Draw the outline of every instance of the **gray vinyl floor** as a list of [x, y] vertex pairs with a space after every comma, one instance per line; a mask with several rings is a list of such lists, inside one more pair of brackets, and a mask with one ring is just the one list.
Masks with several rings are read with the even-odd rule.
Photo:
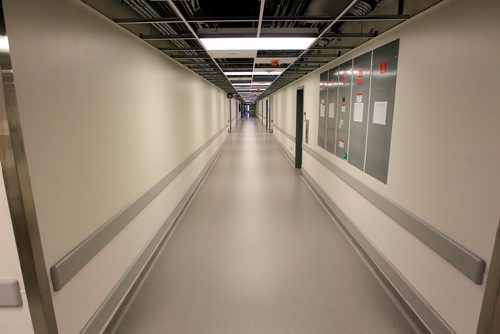
[[283, 155], [272, 138], [255, 119], [243, 119], [234, 129], [222, 154], [163, 249], [138, 292], [114, 329], [115, 333], [235, 334], [328, 333], [415, 333], [416, 329], [400, 309], [395, 301], [372, 272]]

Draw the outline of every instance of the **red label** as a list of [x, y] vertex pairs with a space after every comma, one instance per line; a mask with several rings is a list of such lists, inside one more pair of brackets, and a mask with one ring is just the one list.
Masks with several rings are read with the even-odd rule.
[[347, 73], [344, 73], [343, 78], [343, 85], [346, 85], [347, 83]]
[[384, 62], [380, 64], [380, 73], [383, 74], [381, 73], [386, 73], [387, 67], [387, 62]]
[[363, 70], [360, 69], [358, 72], [358, 85], [362, 85], [363, 83]]

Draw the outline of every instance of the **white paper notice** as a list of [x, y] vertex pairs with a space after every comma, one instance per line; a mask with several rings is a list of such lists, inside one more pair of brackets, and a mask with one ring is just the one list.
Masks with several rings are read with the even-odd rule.
[[378, 124], [385, 125], [386, 123], [386, 119], [387, 105], [388, 105], [387, 101], [375, 101], [374, 103], [373, 116], [373, 123]]
[[340, 140], [339, 139], [338, 145], [340, 148], [344, 148], [344, 141]]
[[335, 108], [335, 103], [329, 103], [328, 116], [330, 118], [334, 118]]
[[325, 106], [326, 105], [322, 104], [320, 106], [320, 117], [325, 117]]
[[341, 106], [341, 111], [344, 112], [346, 111], [346, 106], [344, 105]]
[[353, 120], [356, 122], [363, 122], [363, 115], [364, 103], [355, 103], [354, 106], [354, 111]]
[[359, 93], [356, 97], [356, 102], [358, 103], [362, 102], [362, 95], [360, 94]]

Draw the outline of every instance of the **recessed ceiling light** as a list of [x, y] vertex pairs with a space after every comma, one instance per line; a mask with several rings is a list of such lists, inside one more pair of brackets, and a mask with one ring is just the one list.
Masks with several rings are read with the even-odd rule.
[[245, 92], [258, 91], [262, 91], [265, 89], [263, 88], [237, 88], [237, 91], [240, 92]]
[[271, 71], [269, 72], [262, 72], [257, 71], [253, 72], [224, 72], [225, 75], [228, 76], [249, 75], [263, 75], [276, 76], [282, 74], [282, 72]]
[[200, 40], [206, 50], [303, 50], [308, 48], [313, 42], [316, 39], [312, 37], [265, 37], [261, 38], [251, 37], [246, 37], [242, 38], [201, 38]]
[[254, 82], [252, 83], [234, 83], [231, 85], [236, 86], [268, 86], [272, 83], [270, 82]]

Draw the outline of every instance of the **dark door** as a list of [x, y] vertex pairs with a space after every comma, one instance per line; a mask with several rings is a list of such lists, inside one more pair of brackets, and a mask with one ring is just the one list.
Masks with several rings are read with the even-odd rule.
[[303, 104], [303, 97], [304, 93], [303, 88], [297, 90], [296, 97], [296, 130], [295, 161], [295, 168], [301, 168], [302, 164], [302, 152], [303, 130], [303, 119], [304, 115]]
[[270, 126], [269, 111], [268, 99], [267, 101], [266, 99], [266, 130], [269, 130]]

